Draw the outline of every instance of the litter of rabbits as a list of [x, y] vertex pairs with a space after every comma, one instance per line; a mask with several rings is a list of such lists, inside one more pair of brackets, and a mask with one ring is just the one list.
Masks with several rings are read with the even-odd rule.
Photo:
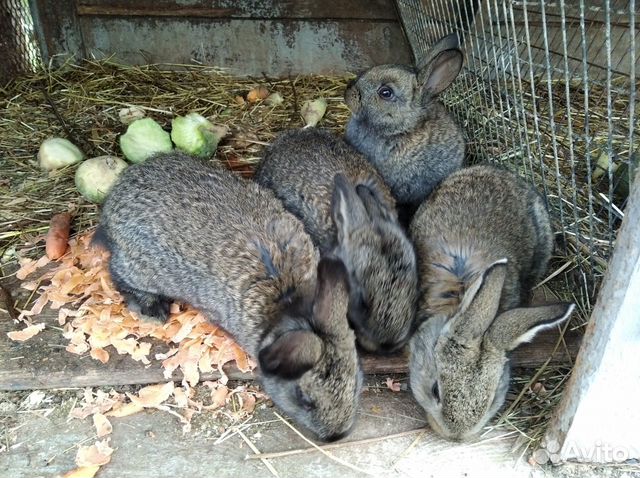
[[[156, 359], [154, 352], [138, 339], [153, 336], [171, 344], [171, 351], [161, 357], [168, 370], [181, 368], [188, 383], [196, 383], [203, 368], [235, 359], [241, 368], [248, 370], [253, 365], [244, 353], [215, 327], [205, 322], [202, 316], [190, 309], [174, 309], [171, 322], [165, 327], [138, 323], [124, 308], [104, 279], [104, 256], [87, 249], [88, 233], [96, 223], [98, 207], [82, 199], [74, 186], [74, 166], [44, 174], [38, 167], [36, 159], [37, 146], [48, 136], [67, 137], [88, 156], [121, 155], [117, 137], [127, 130], [118, 113], [124, 108], [140, 108], [168, 131], [172, 118], [194, 111], [230, 128], [230, 133], [218, 146], [216, 158], [246, 177], [252, 175], [263, 149], [283, 129], [305, 126], [300, 112], [305, 102], [325, 97], [328, 109], [318, 125], [341, 132], [349, 116], [343, 97], [348, 77], [304, 77], [288, 80], [233, 78], [214, 68], [172, 65], [182, 71], [168, 71], [158, 66], [135, 67], [118, 65], [108, 61], [86, 61], [79, 66], [70, 64], [10, 83], [0, 91], [0, 100], [4, 113], [0, 119], [0, 146], [5, 153], [0, 168], [0, 220], [4, 226], [0, 234], [0, 249], [2, 277], [15, 273], [19, 254], [23, 260], [21, 276], [31, 271], [30, 287], [35, 291], [48, 281], [43, 295], [34, 294], [35, 301], [20, 307], [37, 314], [50, 300], [62, 309], [60, 315], [71, 353], [88, 354], [100, 361], [109, 360], [108, 345], [143, 362]], [[496, 426], [521, 431], [525, 446], [537, 440], [570, 372], [568, 368], [544, 367], [536, 372], [521, 375], [536, 378], [531, 384], [516, 373], [512, 383], [511, 404]], [[52, 269], [44, 269], [42, 241], [52, 215], [69, 209], [71, 204], [77, 209], [72, 228], [71, 253]], [[580, 256], [555, 258], [548, 276], [558, 275], [540, 288], [541, 293], [575, 301], [563, 275], [573, 269]], [[261, 101], [239, 103], [234, 99], [261, 85], [282, 97], [282, 103]], [[586, 322], [592, 303], [580, 302], [570, 327], [578, 328]], [[89, 298], [84, 317], [74, 317], [71, 307], [80, 298]], [[592, 256], [598, 271], [602, 273], [606, 265], [605, 252]], [[530, 387], [538, 381], [550, 392], [543, 397]], [[41, 326], [36, 319], [24, 336], [36, 333]], [[97, 296], [113, 301], [108, 305], [98, 304]], [[76, 267], [82, 261], [89, 266], [86, 271]], [[45, 271], [42, 284], [35, 280], [40, 274]], [[113, 328], [105, 326], [106, 322], [114, 323]], [[219, 389], [218, 400], [225, 391]]]

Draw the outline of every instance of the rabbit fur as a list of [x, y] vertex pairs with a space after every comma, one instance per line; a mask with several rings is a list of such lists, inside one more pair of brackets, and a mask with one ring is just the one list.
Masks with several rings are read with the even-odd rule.
[[215, 164], [209, 164], [178, 152], [155, 156], [141, 164], [132, 165], [123, 172], [105, 201], [95, 241], [111, 251], [110, 270], [113, 281], [131, 308], [143, 314], [165, 319], [172, 299], [188, 302], [232, 335], [247, 352], [257, 358], [264, 388], [276, 405], [323, 440], [334, 440], [346, 435], [354, 424], [362, 378], [355, 346], [355, 338], [346, 318], [349, 296], [348, 275], [338, 260], [322, 260], [300, 221], [286, 211], [270, 191]]
[[545, 203], [538, 193], [512, 173], [492, 166], [480, 165], [458, 171], [447, 178], [418, 209], [409, 229], [418, 257], [420, 281], [418, 315], [421, 322], [410, 342], [410, 383], [414, 396], [427, 413], [428, 422], [437, 433], [449, 439], [462, 440], [473, 437], [498, 410], [504, 401], [508, 385], [510, 368], [507, 354], [521, 343], [531, 340], [539, 331], [555, 326], [567, 319], [573, 309], [573, 304], [562, 303], [533, 307], [523, 307], [529, 300], [530, 290], [544, 273], [553, 249], [553, 236]]
[[437, 96], [455, 80], [462, 67], [463, 57], [456, 34], [451, 34], [441, 39], [432, 46], [425, 59], [417, 69], [402, 65], [384, 65], [374, 66], [349, 83], [345, 93], [345, 100], [352, 113], [346, 129], [346, 140], [361, 153], [377, 168], [399, 203], [399, 209], [406, 208], [411, 214], [443, 179], [462, 166], [465, 152], [465, 141], [462, 131]]
[[287, 209], [299, 218], [322, 253], [336, 256], [342, 260], [349, 272], [351, 293], [348, 316], [360, 345], [368, 351], [383, 353], [393, 352], [406, 344], [413, 330], [417, 293], [417, 269], [414, 249], [397, 219], [394, 201], [388, 189], [374, 168], [341, 138], [329, 132], [314, 128], [285, 131], [268, 148], [255, 176], [257, 183], [272, 189]]

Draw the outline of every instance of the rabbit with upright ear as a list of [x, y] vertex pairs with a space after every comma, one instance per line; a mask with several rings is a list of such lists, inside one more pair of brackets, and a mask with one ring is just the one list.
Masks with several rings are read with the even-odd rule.
[[347, 322], [349, 295], [348, 276], [343, 264], [337, 260], [323, 259], [318, 264], [318, 253], [301, 222], [285, 210], [272, 192], [223, 168], [174, 152], [155, 157], [125, 170], [105, 201], [95, 241], [103, 245], [111, 252], [110, 269], [114, 283], [130, 307], [144, 314], [165, 318], [172, 299], [188, 302], [231, 334], [246, 351], [258, 359], [263, 387], [277, 405], [323, 440], [335, 440], [347, 434], [354, 424], [362, 378], [357, 357], [354, 334]]
[[451, 115], [438, 99], [438, 95], [452, 83], [462, 68], [463, 57], [456, 34], [450, 34], [434, 44], [418, 69], [400, 65], [380, 65], [367, 70], [347, 86], [345, 100], [352, 113], [346, 129], [346, 140], [359, 151], [377, 168], [399, 203], [399, 209], [406, 208], [413, 212], [436, 186], [447, 176], [461, 167], [464, 158], [465, 144], [462, 132]]
[[413, 330], [417, 291], [417, 269], [414, 249], [398, 222], [393, 199], [388, 189], [374, 168], [341, 138], [323, 130], [310, 128], [288, 131], [280, 135], [267, 150], [255, 176], [258, 183], [272, 189], [288, 210], [301, 219], [306, 229], [323, 254], [335, 255], [343, 261], [349, 273], [351, 291], [348, 316], [359, 343], [364, 349], [374, 352], [389, 353], [405, 345]]
[[416, 247], [421, 281], [418, 314], [423, 321], [410, 341], [410, 383], [414, 396], [427, 413], [428, 422], [437, 433], [449, 439], [464, 440], [478, 433], [504, 402], [509, 380], [508, 353], [520, 344], [531, 340], [539, 331], [558, 325], [568, 318], [574, 308], [573, 304], [563, 303], [527, 308], [531, 288], [544, 273], [553, 248], [553, 237], [545, 204], [536, 191], [508, 171], [488, 166], [475, 166], [456, 172], [444, 181], [419, 208], [411, 224], [410, 233]]

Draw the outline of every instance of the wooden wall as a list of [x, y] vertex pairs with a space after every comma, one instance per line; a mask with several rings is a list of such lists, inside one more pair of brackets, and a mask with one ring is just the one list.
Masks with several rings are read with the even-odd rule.
[[251, 0], [32, 0], [40, 42], [46, 62], [52, 57], [59, 62], [67, 56], [104, 58], [113, 55], [119, 61], [131, 64], [162, 63], [186, 64], [194, 61], [227, 68], [235, 74], [280, 76], [298, 74], [355, 72], [375, 64], [411, 62], [411, 53], [400, 24], [393, 0]]

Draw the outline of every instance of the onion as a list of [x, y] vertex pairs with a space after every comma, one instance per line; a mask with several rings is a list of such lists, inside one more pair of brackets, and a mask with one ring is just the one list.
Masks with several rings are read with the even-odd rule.
[[122, 159], [112, 156], [99, 156], [85, 161], [78, 167], [75, 177], [75, 183], [77, 188], [84, 198], [95, 203], [102, 203], [121, 172], [127, 167], [127, 163]]
[[151, 118], [144, 118], [136, 120], [129, 125], [126, 133], [120, 137], [120, 147], [126, 158], [135, 163], [139, 163], [158, 153], [171, 151], [173, 147], [169, 133], [163, 130], [161, 126]]
[[40, 167], [45, 170], [55, 170], [81, 161], [85, 155], [71, 142], [63, 138], [54, 137], [45, 140], [41, 145], [38, 154], [38, 158]]
[[217, 145], [223, 134], [220, 128], [216, 126], [198, 113], [192, 112], [183, 117], [177, 117], [172, 122], [171, 138], [175, 144], [177, 148], [190, 154], [201, 157], [209, 157], [215, 152]]

